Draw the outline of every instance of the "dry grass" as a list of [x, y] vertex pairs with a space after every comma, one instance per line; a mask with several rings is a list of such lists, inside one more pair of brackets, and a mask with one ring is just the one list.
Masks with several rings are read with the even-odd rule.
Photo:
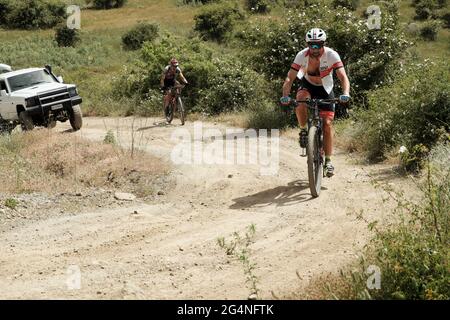
[[193, 23], [193, 18], [195, 13], [198, 9], [191, 6], [177, 6], [175, 1], [141, 0], [129, 0], [127, 4], [123, 8], [108, 10], [82, 10], [82, 28], [90, 31], [95, 30], [101, 30], [122, 29], [132, 27], [139, 21], [147, 21], [159, 24], [166, 27], [172, 31], [184, 31], [192, 29]]
[[280, 298], [288, 300], [336, 300], [338, 299], [353, 300], [357, 298], [350, 282], [340, 275], [332, 273], [326, 273], [312, 279], [305, 288], [294, 293], [289, 294], [286, 296]]
[[168, 167], [158, 159], [142, 152], [137, 152], [132, 160], [129, 153], [111, 144], [93, 142], [83, 139], [72, 133], [58, 133], [43, 129], [25, 133], [17, 133], [10, 136], [0, 136], [0, 177], [2, 181], [0, 191], [16, 193], [37, 191], [53, 193], [76, 191], [90, 187], [98, 187], [132, 192], [139, 196], [144, 197], [153, 193], [155, 179], [167, 173]]
[[195, 121], [216, 122], [228, 125], [235, 127], [244, 128], [248, 128], [248, 119], [249, 117], [248, 112], [236, 112], [234, 113], [224, 113], [219, 115], [211, 116], [207, 116], [200, 113], [195, 113], [189, 114], [187, 120], [191, 122]]

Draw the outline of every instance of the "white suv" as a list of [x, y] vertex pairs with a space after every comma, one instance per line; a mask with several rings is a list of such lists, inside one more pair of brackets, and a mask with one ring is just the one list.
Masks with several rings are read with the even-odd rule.
[[0, 70], [0, 131], [6, 131], [10, 132], [14, 129], [16, 125], [21, 124], [22, 130], [31, 130], [36, 126], [44, 126], [52, 129], [56, 124], [56, 121], [66, 122], [68, 119], [74, 131], [79, 130], [82, 125], [82, 116], [80, 104], [82, 103], [82, 99], [79, 95], [76, 86], [72, 84], [64, 84], [62, 77], [57, 77], [52, 73], [50, 65], [43, 68], [33, 68], [11, 71], [3, 69], [3, 74]]

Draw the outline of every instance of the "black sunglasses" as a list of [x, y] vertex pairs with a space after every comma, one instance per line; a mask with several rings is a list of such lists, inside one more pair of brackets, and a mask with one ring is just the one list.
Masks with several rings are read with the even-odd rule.
[[324, 44], [322, 43], [308, 43], [309, 47], [313, 49], [318, 49], [322, 48]]

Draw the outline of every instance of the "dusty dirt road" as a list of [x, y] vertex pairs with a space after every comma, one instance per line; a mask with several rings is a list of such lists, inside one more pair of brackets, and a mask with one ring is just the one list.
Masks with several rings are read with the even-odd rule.
[[[265, 176], [260, 174], [260, 167], [254, 164], [208, 165], [172, 164], [172, 176], [175, 182], [171, 190], [152, 203], [133, 202], [118, 209], [101, 209], [90, 212], [79, 212], [32, 222], [0, 234], [0, 298], [60, 299], [246, 299], [250, 294], [241, 262], [225, 253], [217, 244], [217, 237], [232, 238], [233, 231], [243, 233], [249, 225], [255, 224], [256, 232], [248, 259], [257, 265], [253, 272], [259, 280], [260, 297], [267, 299], [297, 291], [322, 272], [333, 272], [355, 260], [368, 238], [367, 224], [356, 220], [355, 214], [363, 210], [369, 218], [383, 219], [392, 204], [382, 201], [383, 191], [372, 186], [370, 175], [379, 179], [391, 178], [389, 165], [369, 166], [359, 165], [337, 149], [334, 159], [336, 174], [332, 179], [325, 179], [320, 198], [311, 198], [307, 182], [306, 158], [300, 157], [295, 133], [280, 136], [279, 174]], [[178, 142], [171, 139], [172, 132], [180, 128], [178, 120], [174, 120], [175, 125], [163, 126], [160, 119], [150, 118], [134, 121], [130, 118], [121, 119], [85, 118], [84, 128], [79, 132], [70, 134], [101, 141], [108, 130], [113, 130], [122, 146], [129, 149], [133, 139], [134, 147], [141, 148], [170, 162], [170, 153]], [[224, 124], [203, 123], [203, 129], [214, 128], [226, 133]], [[59, 123], [54, 130], [62, 132], [70, 127]], [[210, 138], [198, 141], [204, 147], [211, 143]], [[188, 122], [183, 128], [193, 132], [193, 123]]]

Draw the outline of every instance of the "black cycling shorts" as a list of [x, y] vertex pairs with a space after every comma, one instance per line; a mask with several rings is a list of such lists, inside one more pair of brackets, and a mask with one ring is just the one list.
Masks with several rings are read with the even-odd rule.
[[164, 79], [164, 86], [165, 88], [174, 87], [175, 85], [175, 79]]
[[[303, 77], [301, 80], [301, 83], [299, 88], [298, 91], [303, 90], [307, 90], [310, 94], [312, 99], [316, 98], [317, 99], [334, 99], [334, 94], [333, 90], [328, 94], [323, 86], [317, 86], [312, 84]], [[326, 104], [324, 105], [319, 105], [319, 110], [324, 111], [330, 111], [334, 112], [335, 110], [335, 105], [333, 104]]]

